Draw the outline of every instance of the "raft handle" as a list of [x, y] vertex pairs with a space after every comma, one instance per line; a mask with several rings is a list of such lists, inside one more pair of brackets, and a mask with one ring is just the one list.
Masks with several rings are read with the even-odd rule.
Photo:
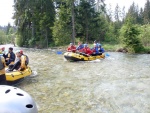
[[11, 74], [12, 77], [15, 77], [13, 76], [15, 75]]

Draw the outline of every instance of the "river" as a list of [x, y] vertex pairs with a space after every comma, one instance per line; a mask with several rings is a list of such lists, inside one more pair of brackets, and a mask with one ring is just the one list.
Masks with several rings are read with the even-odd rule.
[[109, 56], [103, 60], [99, 60], [88, 62], [69, 62], [64, 59], [62, 55], [56, 54], [56, 50], [48, 50], [28, 49], [24, 48], [24, 53], [28, 55], [30, 59], [30, 63], [29, 64], [33, 71], [33, 72], [37, 72], [37, 76], [32, 76], [25, 79], [22, 83], [17, 86], [30, 94], [34, 99], [38, 107], [39, 113], [150, 113], [150, 54], [128, 54], [113, 52], [108, 52]]

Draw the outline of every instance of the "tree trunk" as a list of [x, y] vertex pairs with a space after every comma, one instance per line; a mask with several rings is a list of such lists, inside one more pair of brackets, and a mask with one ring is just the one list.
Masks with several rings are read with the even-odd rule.
[[74, 7], [74, 0], [73, 0], [71, 4], [72, 8], [71, 7], [72, 19], [72, 43], [75, 44], [75, 20]]
[[47, 43], [47, 50], [48, 48], [48, 30], [46, 28], [46, 38], [45, 36]]
[[32, 38], [35, 37], [35, 31], [34, 20], [32, 23]]
[[87, 20], [88, 16], [86, 14], [85, 18], [86, 16], [85, 22], [86, 20], [86, 27], [85, 25], [86, 29], [85, 27], [86, 32], [85, 30], [86, 35], [85, 33], [86, 39], [86, 43], [88, 43], [88, 34], [89, 36], [88, 32], [89, 34], [88, 29], [89, 29], [88, 22], [88, 18]]
[[86, 41], [88, 44], [88, 25], [86, 23]]

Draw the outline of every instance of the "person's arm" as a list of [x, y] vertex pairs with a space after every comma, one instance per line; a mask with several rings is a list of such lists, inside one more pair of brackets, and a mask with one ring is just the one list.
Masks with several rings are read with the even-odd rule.
[[25, 61], [26, 63], [26, 56], [22, 55], [21, 58], [21, 65], [19, 69], [18, 68], [19, 72], [21, 69], [25, 69], [26, 65]]
[[14, 62], [16, 57], [15, 54], [11, 53], [11, 57], [8, 59], [13, 62]]
[[68, 46], [67, 51], [70, 52], [71, 50], [70, 46], [69, 48]]
[[78, 50], [79, 50], [80, 46], [79, 46], [75, 49]]
[[6, 60], [9, 60], [10, 56], [10, 53], [8, 53]]
[[4, 65], [4, 67], [6, 67], [6, 63], [4, 57], [1, 57], [2, 61], [2, 62]]

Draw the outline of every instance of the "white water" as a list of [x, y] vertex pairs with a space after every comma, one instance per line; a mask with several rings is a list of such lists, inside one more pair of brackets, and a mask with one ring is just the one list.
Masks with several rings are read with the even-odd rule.
[[34, 76], [28, 79], [18, 86], [32, 95], [38, 105], [39, 113], [150, 113], [150, 55], [146, 54], [138, 55], [127, 54], [111, 52], [109, 54], [110, 56], [105, 59], [87, 62], [70, 62], [64, 61], [63, 55], [57, 55], [55, 51], [40, 50], [30, 49], [24, 49], [24, 52], [29, 56], [30, 60], [30, 66], [34, 72], [37, 72], [37, 76]]

